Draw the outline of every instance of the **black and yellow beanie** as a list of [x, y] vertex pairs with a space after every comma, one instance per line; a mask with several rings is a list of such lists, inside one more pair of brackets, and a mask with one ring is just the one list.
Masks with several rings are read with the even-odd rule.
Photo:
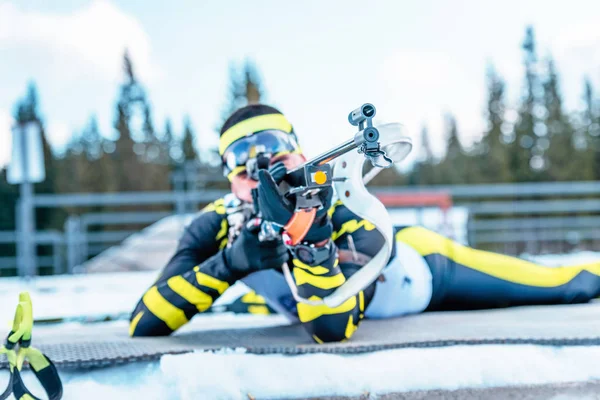
[[243, 107], [235, 111], [225, 122], [220, 130], [219, 155], [222, 156], [227, 148], [236, 141], [242, 138], [261, 131], [268, 130], [279, 130], [291, 134], [297, 142], [297, 138], [294, 132], [292, 125], [283, 114], [277, 108], [262, 104], [252, 104]]

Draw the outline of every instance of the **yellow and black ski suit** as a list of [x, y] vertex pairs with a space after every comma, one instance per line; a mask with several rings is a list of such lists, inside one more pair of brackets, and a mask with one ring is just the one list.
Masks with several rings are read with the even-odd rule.
[[[481, 309], [534, 304], [560, 304], [586, 302], [600, 294], [600, 263], [577, 266], [550, 268], [504, 255], [477, 250], [461, 245], [422, 227], [412, 226], [396, 228], [395, 241], [408, 245], [424, 259], [431, 273], [432, 293], [424, 311], [439, 310]], [[156, 281], [144, 294], [131, 315], [130, 336], [157, 336], [170, 334], [185, 324], [196, 314], [208, 310], [216, 299], [240, 278], [228, 270], [222, 251], [227, 244], [229, 228], [223, 199], [219, 199], [205, 208], [185, 229], [175, 253]], [[334, 244], [329, 259], [319, 265], [307, 265], [294, 258], [289, 261], [300, 295], [307, 298], [322, 298], [344, 283], [361, 265], [351, 257], [339, 257], [350, 249], [362, 259], [375, 256], [383, 244], [383, 238], [371, 223], [356, 216], [338, 201], [329, 210], [334, 229], [331, 238]], [[316, 342], [344, 341], [350, 338], [356, 330], [377, 289], [377, 281], [336, 308], [295, 303], [289, 295], [288, 306]], [[402, 264], [402, 255], [395, 252], [391, 255]]]

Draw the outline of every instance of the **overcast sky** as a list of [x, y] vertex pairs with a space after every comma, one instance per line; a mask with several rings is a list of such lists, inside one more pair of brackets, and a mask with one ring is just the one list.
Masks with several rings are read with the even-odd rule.
[[183, 117], [189, 115], [202, 143], [215, 143], [213, 130], [226, 98], [229, 64], [250, 57], [258, 64], [268, 95], [267, 101], [287, 114], [295, 126], [306, 152], [311, 156], [354, 134], [347, 120], [347, 112], [365, 102], [375, 103], [381, 120], [402, 122], [418, 147], [421, 125], [427, 124], [434, 139], [434, 149], [439, 151], [445, 111], [456, 114], [461, 138], [468, 143], [480, 136], [484, 126], [485, 74], [487, 64], [492, 62], [507, 81], [509, 99], [513, 105], [520, 95], [523, 75], [521, 45], [527, 24], [535, 26], [539, 56], [554, 55], [569, 109], [580, 108], [584, 76], [589, 76], [600, 91], [600, 1], [514, 0], [495, 1], [429, 0], [402, 1], [306, 0], [297, 2], [271, 1], [218, 1], [76, 0], [61, 2], [38, 0], [0, 0], [0, 166], [9, 160], [11, 115], [16, 100], [25, 94], [28, 81], [34, 80], [38, 85], [42, 111], [52, 144], [60, 149], [76, 130], [80, 130], [93, 112], [98, 116], [102, 134], [113, 136], [114, 105], [120, 81], [123, 49], [129, 47], [136, 70], [149, 92], [156, 127], [162, 129], [166, 116], [171, 117], [177, 134], [181, 133]]

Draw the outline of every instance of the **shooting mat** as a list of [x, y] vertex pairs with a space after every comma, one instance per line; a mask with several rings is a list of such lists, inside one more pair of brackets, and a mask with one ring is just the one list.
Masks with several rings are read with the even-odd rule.
[[[235, 329], [178, 333], [169, 337], [129, 338], [124, 327], [89, 325], [67, 334], [61, 333], [58, 325], [55, 334], [35, 335], [34, 328], [33, 345], [45, 352], [60, 369], [74, 369], [104, 367], [134, 362], [156, 360], [166, 354], [178, 354], [201, 350], [215, 350], [225, 348], [245, 348], [247, 352], [257, 354], [278, 354], [295, 355], [320, 352], [342, 354], [355, 354], [389, 349], [491, 344], [533, 344], [551, 346], [567, 346], [600, 345], [600, 302], [578, 305], [534, 306], [482, 311], [442, 312], [430, 313], [385, 320], [365, 320], [351, 340], [344, 343], [316, 345], [300, 325], [290, 325], [265, 328]], [[7, 367], [6, 358], [0, 358], [0, 369]]]

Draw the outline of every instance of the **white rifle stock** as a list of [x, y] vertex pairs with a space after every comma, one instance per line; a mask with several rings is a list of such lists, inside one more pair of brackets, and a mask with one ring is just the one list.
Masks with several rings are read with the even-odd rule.
[[[385, 239], [385, 243], [378, 253], [343, 284], [327, 296], [319, 300], [310, 300], [299, 295], [298, 290], [287, 263], [282, 266], [285, 278], [296, 301], [312, 305], [325, 305], [332, 308], [339, 306], [351, 297], [356, 295], [377, 279], [388, 263], [394, 241], [391, 219], [384, 205], [366, 189], [365, 185], [381, 168], [387, 168], [405, 159], [412, 149], [412, 140], [404, 134], [403, 125], [396, 123], [385, 124], [376, 127], [372, 126], [372, 119], [375, 114], [375, 106], [366, 104], [350, 113], [349, 120], [352, 125], [359, 125], [359, 130], [353, 138], [305, 163], [288, 174], [304, 171], [305, 185], [293, 188], [287, 192], [311, 198], [324, 187], [333, 186], [338, 197], [349, 210], [372, 223]], [[331, 171], [328, 163], [335, 161], [332, 175], [325, 184], [316, 184], [310, 180], [316, 170]], [[363, 164], [367, 159], [371, 162], [376, 172], [362, 176]]]

